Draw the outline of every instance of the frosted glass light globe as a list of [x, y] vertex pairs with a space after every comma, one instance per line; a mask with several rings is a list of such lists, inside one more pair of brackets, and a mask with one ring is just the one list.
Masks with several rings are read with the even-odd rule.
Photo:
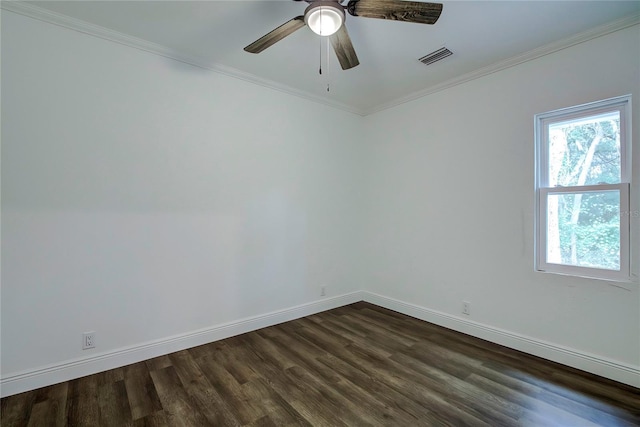
[[329, 36], [337, 32], [342, 25], [344, 20], [344, 11], [338, 8], [340, 5], [336, 3], [337, 8], [332, 5], [328, 6], [313, 6], [313, 4], [308, 8], [305, 14], [305, 22], [311, 29], [315, 33], [322, 36]]

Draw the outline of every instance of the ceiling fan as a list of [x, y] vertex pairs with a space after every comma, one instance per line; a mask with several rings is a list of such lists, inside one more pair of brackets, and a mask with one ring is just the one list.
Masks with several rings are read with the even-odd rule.
[[349, 0], [346, 7], [341, 4], [344, 0], [305, 0], [309, 5], [303, 14], [288, 21], [244, 48], [248, 52], [257, 54], [306, 25], [310, 27], [316, 34], [329, 37], [342, 69], [346, 70], [357, 66], [359, 62], [345, 25], [345, 9], [351, 16], [394, 20], [414, 23], [433, 24], [438, 20], [442, 10], [442, 3], [426, 3], [414, 1], [394, 0]]

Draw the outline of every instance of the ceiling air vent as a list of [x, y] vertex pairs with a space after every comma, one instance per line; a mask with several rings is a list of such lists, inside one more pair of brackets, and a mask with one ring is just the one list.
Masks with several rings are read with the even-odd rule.
[[445, 47], [442, 48], [437, 50], [419, 59], [424, 65], [429, 65], [433, 63], [443, 59], [453, 54], [451, 51]]

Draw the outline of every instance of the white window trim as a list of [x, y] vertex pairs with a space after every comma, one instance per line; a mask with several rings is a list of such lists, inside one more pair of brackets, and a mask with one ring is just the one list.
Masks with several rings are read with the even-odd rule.
[[[623, 282], [631, 282], [631, 271], [630, 258], [631, 254], [630, 239], [630, 202], [631, 180], [631, 94], [605, 100], [539, 114], [534, 117], [534, 132], [536, 152], [535, 181], [535, 203], [536, 207], [535, 220], [535, 270], [542, 272]], [[546, 227], [547, 223], [547, 195], [552, 194], [568, 194], [607, 191], [619, 191], [620, 197], [620, 270], [612, 270], [550, 263], [546, 261], [547, 249]], [[547, 160], [548, 156], [547, 131], [549, 123], [559, 122], [559, 118], [569, 121], [587, 114], [591, 116], [616, 110], [620, 111], [621, 165], [621, 182], [617, 184], [607, 184], [583, 186], [549, 187]]]

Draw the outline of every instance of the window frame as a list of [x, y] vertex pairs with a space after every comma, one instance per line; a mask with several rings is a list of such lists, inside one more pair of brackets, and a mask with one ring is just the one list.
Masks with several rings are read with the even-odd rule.
[[[535, 171], [535, 244], [535, 271], [598, 279], [626, 282], [631, 281], [631, 242], [630, 217], [626, 213], [630, 212], [631, 170], [631, 94], [534, 115]], [[614, 270], [552, 263], [547, 261], [547, 201], [550, 194], [579, 194], [604, 192], [606, 191], [618, 191], [620, 196], [620, 270]], [[549, 187], [548, 130], [550, 125], [578, 119], [582, 117], [591, 117], [612, 112], [618, 110], [620, 119], [620, 182], [615, 184], [602, 184], [575, 186], [561, 186]]]

